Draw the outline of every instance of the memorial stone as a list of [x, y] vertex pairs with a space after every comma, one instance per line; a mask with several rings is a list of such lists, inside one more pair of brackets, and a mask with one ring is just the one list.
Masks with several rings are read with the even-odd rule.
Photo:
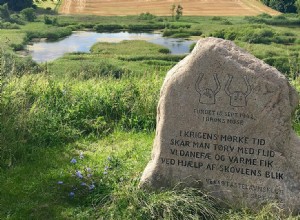
[[291, 125], [292, 114], [299, 103], [297, 92], [290, 85], [287, 79], [277, 70], [251, 55], [230, 41], [214, 38], [206, 38], [198, 42], [191, 54], [184, 59], [169, 71], [163, 84], [161, 91], [157, 114], [157, 126], [151, 160], [144, 171], [141, 180], [141, 187], [158, 189], [172, 187], [179, 184], [186, 186], [199, 187], [211, 195], [231, 203], [249, 207], [254, 209], [264, 203], [274, 201], [279, 203], [287, 210], [300, 210], [300, 139], [294, 132]]

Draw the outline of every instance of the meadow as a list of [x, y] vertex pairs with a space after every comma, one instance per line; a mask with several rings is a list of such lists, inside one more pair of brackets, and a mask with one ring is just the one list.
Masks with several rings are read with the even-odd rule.
[[[264, 14], [253, 17], [192, 17], [184, 16], [178, 21], [166, 16], [161, 17], [148, 14], [121, 17], [75, 16], [61, 16], [50, 13], [40, 14], [36, 21], [17, 25], [17, 28], [0, 30], [1, 89], [0, 106], [0, 140], [0, 219], [265, 219], [299, 219], [299, 217], [283, 212], [277, 204], [272, 203], [262, 206], [261, 210], [254, 212], [244, 208], [240, 209], [219, 201], [196, 189], [190, 188], [180, 190], [176, 188], [159, 192], [147, 192], [138, 188], [139, 179], [143, 170], [150, 158], [156, 123], [156, 108], [159, 96], [159, 91], [167, 71], [185, 56], [172, 55], [163, 47], [142, 41], [126, 41], [119, 43], [98, 43], [93, 46], [90, 53], [70, 53], [52, 62], [37, 64], [28, 57], [19, 57], [25, 44], [36, 38], [45, 38], [53, 40], [70, 35], [73, 30], [120, 31], [159, 31], [166, 36], [181, 37], [196, 39], [213, 36], [235, 41], [241, 47], [283, 72], [293, 85], [300, 91], [299, 63], [300, 35], [300, 21], [298, 15], [287, 15], [271, 16]], [[300, 136], [300, 108], [295, 111], [293, 122], [294, 128]]]

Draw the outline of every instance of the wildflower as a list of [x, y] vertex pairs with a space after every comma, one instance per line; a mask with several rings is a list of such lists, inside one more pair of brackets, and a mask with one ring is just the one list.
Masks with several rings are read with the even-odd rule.
[[109, 157], [106, 159], [110, 161], [112, 159], [111, 156], [107, 156]]
[[86, 168], [87, 173], [88, 172], [91, 172], [92, 171], [91, 168], [87, 167], [89, 168]]
[[92, 174], [87, 174], [88, 179], [89, 178], [92, 177]]
[[84, 156], [82, 152], [80, 152], [80, 154], [79, 158], [82, 159], [84, 158]]
[[75, 173], [77, 177], [81, 179], [82, 177], [83, 179], [83, 176], [81, 172], [80, 171], [76, 171], [76, 173]]
[[75, 193], [74, 192], [70, 192], [69, 195], [72, 199], [75, 195]]
[[107, 166], [105, 166], [104, 170], [107, 171], [109, 167]]
[[89, 187], [90, 190], [93, 190], [95, 187], [94, 183], [93, 185], [92, 183]]
[[57, 184], [61, 185], [62, 183], [63, 185], [63, 181], [58, 181]]
[[87, 184], [83, 182], [82, 181], [81, 186], [86, 186]]
[[78, 161], [74, 158], [71, 159], [73, 160], [69, 161], [74, 164]]
[[106, 171], [104, 171], [103, 174], [105, 175], [109, 172]]

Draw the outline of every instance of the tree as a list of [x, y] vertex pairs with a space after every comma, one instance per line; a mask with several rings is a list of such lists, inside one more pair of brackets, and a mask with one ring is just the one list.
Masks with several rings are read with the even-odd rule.
[[173, 4], [170, 9], [171, 11], [172, 20], [174, 20], [175, 12], [176, 6], [177, 5]]
[[176, 18], [175, 16], [176, 20], [177, 20], [181, 19], [180, 18], [183, 14], [183, 7], [179, 4], [176, 9]]
[[300, 0], [297, 0], [295, 3], [296, 9], [297, 7], [297, 11], [300, 15]]
[[10, 19], [10, 13], [8, 9], [8, 5], [6, 4], [2, 5], [0, 5], [0, 18], [6, 21], [9, 21]]
[[20, 11], [26, 8], [28, 8], [32, 7], [33, 3], [33, 0], [9, 0], [8, 2], [8, 6], [10, 10], [16, 11]]
[[25, 20], [29, 21], [33, 21], [35, 20], [37, 16], [36, 17], [35, 10], [32, 8], [26, 8], [22, 10], [21, 13], [25, 19]]
[[262, 0], [263, 3], [272, 8], [278, 11], [285, 13], [295, 13], [297, 9], [295, 4], [296, 0]]

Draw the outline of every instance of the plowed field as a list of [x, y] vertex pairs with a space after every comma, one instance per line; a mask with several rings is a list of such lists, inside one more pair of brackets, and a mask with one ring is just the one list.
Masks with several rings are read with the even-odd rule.
[[279, 14], [278, 12], [271, 9], [261, 3], [257, 0], [182, 0], [178, 1], [170, 0], [63, 0], [59, 10], [63, 14], [85, 14], [109, 16], [114, 15], [137, 15], [144, 12], [149, 12], [156, 15], [171, 15], [170, 9], [173, 4], [181, 4], [183, 7], [183, 15], [202, 16], [238, 16], [257, 15], [263, 13], [267, 13], [273, 15]]

